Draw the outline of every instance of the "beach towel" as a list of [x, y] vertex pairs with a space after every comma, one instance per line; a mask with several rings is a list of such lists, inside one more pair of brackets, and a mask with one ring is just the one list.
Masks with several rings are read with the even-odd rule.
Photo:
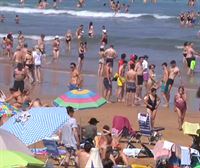
[[123, 149], [123, 152], [126, 156], [131, 157], [137, 157], [139, 154], [141, 150], [142, 149], [136, 148], [127, 148]]
[[171, 149], [174, 144], [174, 143], [168, 141], [164, 141], [164, 143], [163, 148], [168, 150], [172, 150]]
[[191, 164], [190, 151], [188, 147], [181, 147], [181, 165], [182, 165], [186, 166]]
[[103, 168], [102, 162], [100, 157], [99, 150], [98, 148], [92, 148], [90, 152], [90, 156], [87, 163], [85, 168]]
[[165, 141], [160, 141], [162, 140], [158, 141], [154, 147], [153, 152], [154, 156], [154, 160], [157, 160], [162, 157], [169, 158], [170, 158], [171, 154], [171, 150], [168, 150], [163, 148], [164, 142]]
[[184, 122], [182, 127], [183, 129], [184, 134], [194, 135], [198, 135], [196, 136], [200, 135], [196, 132], [200, 130], [200, 126], [199, 123], [194, 123]]

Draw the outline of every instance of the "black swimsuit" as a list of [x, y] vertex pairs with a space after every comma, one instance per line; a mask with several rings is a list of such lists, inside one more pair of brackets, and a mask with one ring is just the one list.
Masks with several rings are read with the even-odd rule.
[[[147, 101], [148, 105], [145, 107], [151, 110], [151, 111], [154, 111], [156, 109], [156, 105], [157, 105], [157, 95], [155, 95], [155, 98], [154, 101], [151, 100], [150, 96], [148, 97], [148, 101]], [[149, 105], [151, 105], [149, 106]], [[150, 106], [152, 106], [150, 107]]]
[[79, 57], [82, 61], [84, 58], [84, 49], [81, 49], [79, 53]]

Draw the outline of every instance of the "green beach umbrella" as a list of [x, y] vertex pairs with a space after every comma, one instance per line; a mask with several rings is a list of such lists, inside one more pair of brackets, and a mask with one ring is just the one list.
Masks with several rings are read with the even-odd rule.
[[20, 152], [4, 150], [0, 150], [0, 168], [12, 168], [21, 167], [32, 166], [37, 167], [41, 167], [45, 164], [43, 162], [30, 156]]
[[72, 107], [80, 110], [82, 109], [97, 108], [105, 104], [106, 102], [106, 100], [98, 95], [96, 93], [89, 90], [83, 89], [85, 90], [72, 90], [65, 93], [59, 97], [54, 100], [54, 105], [57, 106], [63, 107], [72, 106]]

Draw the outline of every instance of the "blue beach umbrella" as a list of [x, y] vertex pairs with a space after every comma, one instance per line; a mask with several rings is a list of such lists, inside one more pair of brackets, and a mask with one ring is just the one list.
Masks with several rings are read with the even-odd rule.
[[28, 111], [19, 113], [9, 119], [1, 128], [4, 129], [13, 134], [21, 140], [24, 144], [29, 145], [33, 144], [47, 137], [50, 137], [60, 129], [67, 121], [69, 117], [67, 113], [65, 108], [59, 107], [41, 107], [37, 108], [33, 108]]

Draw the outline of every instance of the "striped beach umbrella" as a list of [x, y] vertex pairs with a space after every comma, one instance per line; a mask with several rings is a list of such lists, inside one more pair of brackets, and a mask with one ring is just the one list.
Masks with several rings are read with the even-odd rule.
[[11, 116], [17, 114], [19, 111], [20, 113], [20, 110], [14, 107], [8, 103], [4, 102], [0, 102], [0, 117], [5, 114], [8, 116]]
[[13, 151], [7, 150], [0, 150], [0, 168], [11, 168], [28, 167], [42, 167], [44, 166], [44, 162], [41, 161], [33, 157], [20, 152]]
[[59, 107], [40, 107], [36, 108], [33, 108], [28, 111], [19, 113], [11, 118], [0, 128], [4, 129], [13, 134], [17, 137], [25, 144], [28, 146], [44, 139], [45, 138], [50, 137], [55, 133], [67, 122], [69, 117], [67, 113], [65, 108]]
[[106, 102], [106, 100], [98, 95], [96, 93], [89, 90], [83, 89], [85, 90], [72, 90], [65, 93], [59, 97], [54, 100], [54, 105], [57, 106], [63, 107], [72, 106], [72, 107], [80, 110], [81, 109], [97, 108], [105, 104]]

